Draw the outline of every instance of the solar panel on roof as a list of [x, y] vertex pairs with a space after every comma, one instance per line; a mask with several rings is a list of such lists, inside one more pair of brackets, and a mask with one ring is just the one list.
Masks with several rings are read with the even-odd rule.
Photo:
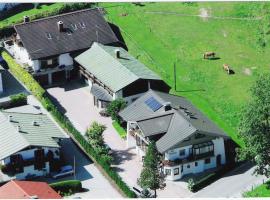
[[162, 107], [162, 104], [157, 101], [154, 97], [151, 97], [145, 101], [145, 104], [155, 112], [157, 110]]

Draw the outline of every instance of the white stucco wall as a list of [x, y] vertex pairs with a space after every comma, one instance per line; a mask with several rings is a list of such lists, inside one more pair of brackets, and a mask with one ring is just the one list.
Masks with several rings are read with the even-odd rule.
[[14, 54], [15, 58], [19, 60], [20, 62], [24, 64], [28, 64], [29, 66], [33, 66], [33, 63], [29, 56], [29, 55], [26, 49], [23, 47], [18, 46], [15, 42], [14, 44]]
[[2, 78], [2, 74], [0, 72], [0, 93], [4, 92], [3, 91], [3, 85]]
[[70, 65], [73, 65], [73, 59], [70, 55], [69, 53], [64, 53], [66, 54], [61, 54], [58, 59], [59, 61], [59, 65], [68, 65], [66, 66]]
[[41, 170], [36, 170], [34, 169], [34, 165], [24, 167], [24, 171], [23, 173], [19, 173], [15, 175], [16, 179], [20, 180], [25, 179], [26, 176], [30, 174], [32, 175], [35, 174], [37, 176], [44, 176], [48, 174], [49, 174], [49, 163], [47, 162], [46, 161], [45, 168]]
[[[178, 148], [177, 148], [170, 150], [166, 152], [165, 153], [165, 160], [174, 160], [179, 158], [182, 159], [189, 156], [190, 154], [190, 150], [188, 149], [192, 148], [192, 145], [189, 145], [184, 147]], [[183, 150], [185, 149], [185, 155], [180, 156], [180, 151]]]
[[212, 140], [214, 144], [214, 154], [215, 156], [220, 155], [221, 155], [221, 164], [225, 164], [226, 162], [225, 150], [224, 139], [221, 137], [217, 138], [213, 140]]
[[[19, 153], [13, 154], [15, 155], [19, 154], [22, 155], [23, 159], [25, 160], [29, 160], [34, 158], [34, 153], [36, 149], [37, 151], [37, 148], [33, 149], [31, 149], [23, 151], [17, 152]], [[56, 155], [55, 151], [60, 150], [57, 148], [49, 148], [45, 147], [43, 148], [46, 156], [46, 154], [47, 154], [50, 149], [54, 154], [54, 158], [59, 158], [59, 155]], [[10, 157], [8, 157], [4, 159], [4, 164], [9, 164], [10, 162]]]

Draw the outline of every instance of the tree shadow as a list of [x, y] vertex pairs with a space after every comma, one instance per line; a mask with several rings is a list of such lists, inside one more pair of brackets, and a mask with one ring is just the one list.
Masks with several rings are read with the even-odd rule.
[[126, 150], [117, 150], [119, 151], [112, 150], [113, 152], [114, 162], [113, 160], [113, 165], [118, 165], [124, 163], [126, 161], [131, 160], [136, 156], [138, 156], [134, 153], [130, 151], [135, 148], [129, 148]]

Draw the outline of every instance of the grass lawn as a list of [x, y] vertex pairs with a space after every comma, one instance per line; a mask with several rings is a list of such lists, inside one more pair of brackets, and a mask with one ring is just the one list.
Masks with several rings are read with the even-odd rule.
[[242, 195], [245, 197], [270, 197], [270, 183], [268, 180], [268, 182], [257, 187], [252, 191], [246, 192]]
[[41, 5], [39, 9], [33, 9], [24, 11], [16, 14], [3, 20], [0, 20], [0, 28], [1, 28], [8, 25], [15, 24], [23, 20], [23, 16], [31, 16], [40, 13], [46, 12], [52, 9], [56, 9], [61, 7], [65, 4], [63, 3], [53, 3], [55, 4], [45, 5]]
[[121, 138], [125, 138], [126, 136], [126, 130], [122, 127], [121, 127], [119, 123], [115, 121], [113, 121], [112, 125], [113, 123], [113, 126], [117, 132], [120, 136]]
[[[107, 11], [107, 19], [118, 26], [127, 45], [130, 53], [136, 57], [154, 71], [158, 73], [172, 88], [171, 93], [183, 96], [187, 98], [234, 139], [238, 144], [243, 145], [242, 141], [237, 136], [237, 128], [239, 121], [239, 114], [242, 106], [246, 104], [250, 97], [249, 89], [258, 74], [269, 71], [270, 55], [269, 57], [270, 49], [268, 45], [263, 48], [260, 44], [265, 38], [265, 34], [261, 34], [263, 21], [259, 19], [238, 19], [241, 18], [250, 17], [250, 13], [258, 13], [259, 18], [261, 13], [256, 11], [263, 5], [259, 3], [217, 2], [208, 3], [210, 2], [188, 3], [175, 2], [173, 3], [144, 3], [144, 6], [139, 6], [129, 3], [100, 3]], [[215, 51], [220, 59], [214, 60], [205, 60], [201, 57], [205, 51]], [[223, 70], [222, 66], [224, 63], [229, 64], [236, 74], [230, 76]], [[177, 87], [174, 91], [173, 66], [176, 62]], [[204, 13], [215, 18], [204, 18], [196, 15], [204, 15]]]

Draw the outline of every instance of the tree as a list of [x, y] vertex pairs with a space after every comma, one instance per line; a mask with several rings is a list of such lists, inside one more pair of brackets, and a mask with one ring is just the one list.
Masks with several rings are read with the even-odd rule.
[[270, 178], [270, 114], [270, 74], [266, 74], [258, 77], [255, 83], [251, 89], [251, 100], [243, 110], [242, 117], [240, 121], [239, 132], [240, 137], [244, 142], [244, 147], [238, 150], [238, 158], [241, 160], [250, 160], [254, 161], [257, 165], [254, 173], [264, 175]]
[[87, 130], [86, 132], [86, 136], [87, 136], [89, 142], [94, 149], [95, 151], [103, 160], [109, 164], [111, 164], [113, 160], [113, 159], [109, 154], [108, 156], [109, 152], [108, 148], [106, 148], [103, 137], [103, 133], [106, 129], [106, 126], [105, 126], [94, 121]]
[[119, 119], [118, 114], [121, 110], [125, 108], [127, 104], [126, 103], [123, 98], [122, 100], [121, 98], [119, 99], [117, 99], [111, 102], [106, 108], [106, 113], [111, 116], [112, 119], [118, 122], [119, 122]]
[[156, 190], [159, 189], [164, 181], [164, 178], [162, 174], [160, 173], [159, 168], [159, 156], [158, 151], [157, 151], [155, 142], [150, 142], [150, 143], [148, 146], [146, 154], [144, 160], [144, 166], [142, 171], [138, 180], [138, 184], [144, 189], [150, 188], [150, 189], [155, 191], [155, 198], [156, 196]]
[[89, 143], [95, 148], [98, 149], [100, 147], [104, 146], [103, 132], [106, 130], [106, 126], [105, 126], [94, 121], [87, 130], [86, 135], [88, 138]]

